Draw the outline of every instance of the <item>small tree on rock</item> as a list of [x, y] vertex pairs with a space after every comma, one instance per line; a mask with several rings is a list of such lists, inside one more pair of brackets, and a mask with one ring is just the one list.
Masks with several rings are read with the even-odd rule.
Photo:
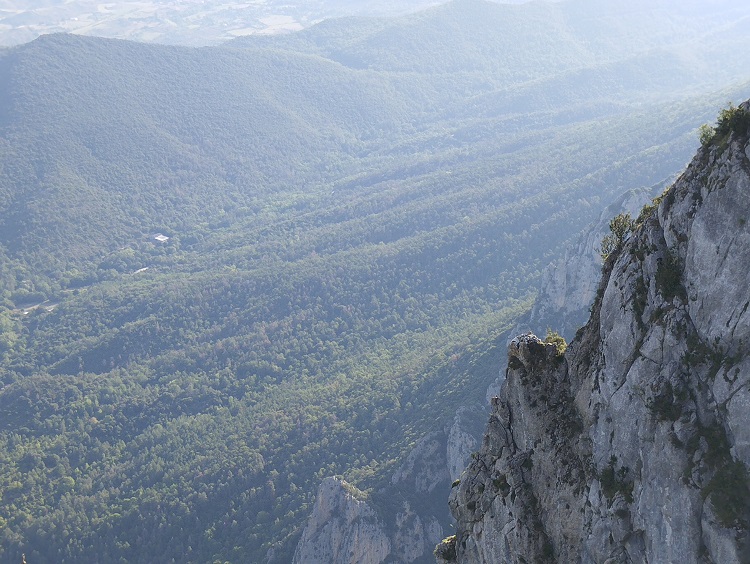
[[621, 248], [625, 240], [635, 227], [635, 222], [631, 217], [629, 213], [620, 213], [609, 222], [610, 234], [605, 235], [602, 241], [600, 251], [602, 260], [606, 262], [607, 258], [614, 252]]

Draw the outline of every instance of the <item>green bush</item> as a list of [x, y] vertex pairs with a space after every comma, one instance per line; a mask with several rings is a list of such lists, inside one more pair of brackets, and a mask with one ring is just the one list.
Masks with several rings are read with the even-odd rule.
[[750, 112], [742, 108], [730, 103], [728, 107], [722, 110], [719, 115], [716, 128], [717, 133], [723, 135], [732, 132], [742, 135], [746, 134], [750, 126]]
[[555, 345], [556, 349], [557, 356], [563, 356], [567, 348], [567, 342], [559, 333], [548, 328], [544, 342], [546, 344], [551, 344]]
[[699, 128], [699, 136], [702, 147], [707, 147], [718, 139], [726, 136], [731, 133], [735, 133], [741, 135], [746, 135], [750, 126], [750, 112], [743, 108], [730, 103], [727, 108], [722, 109], [719, 114], [716, 126], [704, 124]]
[[635, 222], [631, 217], [629, 213], [620, 213], [611, 220], [609, 225], [610, 229], [610, 234], [605, 235], [602, 241], [600, 249], [602, 260], [606, 262], [607, 258], [614, 252], [620, 249], [626, 238], [633, 230], [635, 226]]
[[700, 142], [703, 147], [710, 145], [714, 138], [716, 134], [716, 129], [712, 126], [708, 124], [702, 124], [699, 129], [699, 136]]

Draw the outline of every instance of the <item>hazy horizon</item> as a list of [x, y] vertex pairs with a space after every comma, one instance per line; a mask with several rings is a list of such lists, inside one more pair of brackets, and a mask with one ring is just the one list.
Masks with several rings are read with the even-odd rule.
[[[356, 2], [341, 0], [326, 0], [322, 2], [293, 4], [272, 0], [254, 0], [250, 2], [232, 2], [183, 0], [167, 3], [160, 0], [126, 0], [122, 2], [105, 4], [91, 0], [75, 0], [71, 2], [56, 0], [7, 0], [0, 3], [0, 46], [11, 46], [26, 43], [43, 34], [62, 32], [150, 42], [192, 46], [216, 45], [242, 35], [283, 33], [303, 29], [326, 19], [349, 16], [397, 16], [445, 3], [437, 0], [371, 0]], [[512, 0], [507, 3], [520, 3], [528, 0]]]
[[[274, 35], [300, 31], [328, 19], [354, 16], [367, 17], [398, 17], [448, 3], [451, 0], [327, 0], [297, 4], [275, 0], [253, 0], [245, 2], [223, 2], [207, 0], [125, 0], [115, 3], [103, 3], [91, 0], [0, 0], [0, 48], [27, 43], [42, 35], [56, 33], [69, 33], [150, 43], [198, 47], [220, 45], [238, 37], [253, 35]], [[651, 2], [633, 2], [618, 7], [621, 12], [656, 10], [670, 12], [677, 7], [676, 12], [711, 15], [711, 11], [720, 7], [741, 10], [743, 4], [736, 0], [696, 0], [681, 2], [673, 0], [658, 0]], [[497, 4], [556, 3], [565, 2], [575, 4], [577, 0], [485, 0]]]

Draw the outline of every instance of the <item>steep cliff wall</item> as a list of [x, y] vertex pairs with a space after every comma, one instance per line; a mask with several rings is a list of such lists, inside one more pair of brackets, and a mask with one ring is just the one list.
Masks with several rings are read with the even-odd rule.
[[453, 420], [441, 430], [429, 434], [419, 440], [402, 464], [393, 474], [388, 488], [377, 494], [375, 500], [370, 499], [337, 476], [326, 478], [319, 487], [314, 507], [295, 552], [294, 562], [300, 564], [359, 564], [368, 563], [411, 564], [431, 562], [433, 548], [443, 537], [450, 518], [443, 500], [452, 480], [458, 477], [479, 445], [476, 437], [482, 435], [476, 415], [464, 406], [456, 414]]
[[563, 357], [532, 335], [520, 336], [509, 345], [506, 382], [493, 408], [483, 445], [452, 492], [449, 505], [458, 523], [456, 538], [437, 547], [439, 562], [691, 562], [735, 563], [750, 562], [750, 494], [747, 467], [750, 462], [750, 162], [747, 120], [737, 120], [727, 131], [719, 131], [701, 151], [655, 209], [643, 214], [635, 231], [607, 261], [589, 322], [578, 334]]
[[[566, 248], [562, 257], [549, 264], [543, 271], [538, 296], [531, 311], [520, 320], [509, 334], [509, 338], [526, 332], [543, 331], [551, 327], [567, 340], [572, 339], [577, 330], [587, 322], [601, 277], [602, 261], [600, 248], [602, 239], [609, 231], [609, 222], [616, 214], [627, 213], [635, 218], [643, 206], [659, 195], [670, 185], [671, 181], [664, 181], [651, 187], [634, 188], [623, 193], [608, 206], [597, 219], [580, 234], [574, 243]], [[500, 393], [506, 372], [502, 370], [495, 381], [489, 386], [486, 393], [487, 403]]]
[[585, 324], [590, 314], [590, 308], [594, 301], [601, 276], [602, 263], [600, 249], [602, 239], [609, 231], [609, 222], [616, 214], [627, 213], [635, 218], [643, 206], [662, 193], [675, 178], [650, 187], [633, 188], [624, 193], [609, 205], [600, 215], [565, 251], [563, 256], [553, 262], [544, 269], [538, 297], [527, 319], [518, 324], [513, 336], [529, 331], [544, 331], [548, 327], [552, 328], [568, 340], [572, 339], [576, 331]]
[[363, 495], [339, 478], [331, 477], [325, 479], [320, 485], [314, 509], [294, 556], [294, 562], [304, 563], [311, 562], [359, 562], [373, 564], [381, 563], [391, 550], [389, 538], [383, 533], [381, 524], [376, 514], [365, 500]]

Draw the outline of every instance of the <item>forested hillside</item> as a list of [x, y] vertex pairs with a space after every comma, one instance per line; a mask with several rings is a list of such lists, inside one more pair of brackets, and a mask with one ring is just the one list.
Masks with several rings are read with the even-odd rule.
[[[749, 95], [750, 41], [735, 29], [750, 9], [723, 2], [698, 22], [699, 8], [629, 12], [594, 0], [514, 6], [464, 0], [397, 20], [336, 20], [287, 37], [235, 41], [223, 47], [191, 49], [64, 35], [48, 36], [0, 53], [0, 562], [53, 562], [161, 560], [179, 562], [288, 562], [321, 478], [338, 473], [371, 495], [388, 519], [391, 475], [418, 439], [451, 418], [460, 404], [479, 404], [497, 371], [503, 333], [532, 303], [541, 268], [619, 193], [630, 187], [652, 185], [681, 168], [698, 143], [697, 128], [727, 102]], [[582, 12], [594, 23], [576, 27]]]

